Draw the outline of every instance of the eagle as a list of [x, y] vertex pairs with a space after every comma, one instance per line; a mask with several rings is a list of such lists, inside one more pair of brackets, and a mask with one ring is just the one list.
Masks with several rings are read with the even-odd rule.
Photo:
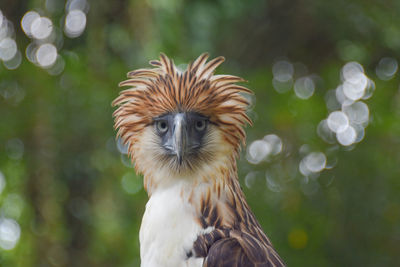
[[115, 120], [114, 126], [117, 131], [117, 136], [128, 146], [128, 153], [134, 163], [136, 172], [143, 175], [144, 187], [149, 197], [142, 220], [139, 234], [141, 267], [222, 266], [285, 266], [250, 209], [239, 183], [236, 163], [241, 147], [246, 144], [244, 126], [253, 124], [246, 113], [249, 103], [245, 95], [252, 94], [251, 90], [236, 83], [245, 81], [241, 78], [231, 75], [215, 75], [214, 71], [225, 59], [221, 56], [208, 61], [209, 55], [205, 52], [188, 65], [186, 70], [181, 70], [164, 54], [160, 54], [159, 60], [150, 61], [151, 68], [138, 69], [128, 73], [128, 79], [119, 84], [130, 88], [122, 91], [112, 104], [117, 107], [113, 115]]

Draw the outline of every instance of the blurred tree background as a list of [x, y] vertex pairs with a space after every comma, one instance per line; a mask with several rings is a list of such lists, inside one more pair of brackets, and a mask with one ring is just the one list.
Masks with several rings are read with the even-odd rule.
[[152, 0], [89, 1], [85, 0], [0, 0], [0, 266], [140, 266], [138, 232], [147, 197], [142, 186], [142, 178], [136, 176], [123, 147], [114, 136], [111, 101], [119, 94], [118, 84], [129, 70], [147, 66], [149, 60], [157, 58], [160, 52], [164, 52], [182, 66], [206, 50], [212, 57], [223, 55], [227, 60], [217, 71], [240, 76], [249, 81], [246, 85], [255, 92], [249, 112], [255, 126], [247, 128], [247, 148], [243, 150], [239, 161], [240, 179], [249, 203], [277, 250], [289, 266], [398, 266], [400, 259], [400, 97], [398, 67], [400, 55], [400, 1], [337, 0], [333, 1], [303, 0], [218, 0], [214, 1]]

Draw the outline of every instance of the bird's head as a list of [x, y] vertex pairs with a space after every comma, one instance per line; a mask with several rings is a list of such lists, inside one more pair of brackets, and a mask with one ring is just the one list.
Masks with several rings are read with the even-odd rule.
[[128, 73], [129, 79], [119, 85], [132, 87], [121, 92], [120, 96], [112, 103], [119, 108], [114, 112], [115, 126], [118, 130], [118, 134], [129, 147], [129, 153], [135, 164], [136, 170], [146, 176], [160, 170], [164, 170], [175, 175], [190, 173], [212, 164], [223, 158], [234, 159], [245, 140], [244, 124], [251, 122], [246, 113], [248, 102], [242, 93], [252, 93], [249, 89], [235, 83], [244, 81], [241, 78], [229, 75], [213, 75], [215, 68], [224, 61], [224, 57], [218, 57], [206, 63], [209, 54], [203, 54], [187, 66], [187, 70], [181, 72], [175, 66], [172, 60], [161, 54], [159, 61], [150, 61], [154, 68], [136, 70]]

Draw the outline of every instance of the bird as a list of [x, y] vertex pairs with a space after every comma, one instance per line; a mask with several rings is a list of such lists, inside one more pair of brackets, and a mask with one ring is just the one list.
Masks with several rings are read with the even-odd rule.
[[117, 135], [126, 146], [137, 173], [143, 175], [143, 182], [148, 198], [139, 232], [141, 267], [218, 266], [242, 267], [253, 266], [286, 266], [262, 229], [246, 201], [238, 179], [237, 162], [241, 149], [245, 146], [245, 126], [253, 124], [246, 112], [250, 103], [246, 95], [253, 94], [251, 90], [241, 84], [246, 81], [238, 76], [223, 74], [215, 74], [215, 69], [226, 60], [221, 56], [209, 60], [209, 53], [204, 53], [187, 65], [183, 70], [175, 65], [172, 59], [161, 53], [159, 59], [150, 61], [151, 67], [134, 70], [127, 74], [128, 79], [120, 83], [119, 87], [126, 87], [112, 103], [116, 108], [113, 114]]

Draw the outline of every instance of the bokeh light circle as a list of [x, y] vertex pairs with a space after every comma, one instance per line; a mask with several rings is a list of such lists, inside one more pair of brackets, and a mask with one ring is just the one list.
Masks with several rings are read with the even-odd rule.
[[294, 89], [296, 96], [302, 99], [306, 99], [310, 98], [313, 94], [315, 89], [315, 85], [313, 80], [309, 77], [303, 77], [298, 79], [297, 79], [294, 85]]
[[42, 67], [46, 68], [52, 66], [55, 62], [57, 58], [57, 51], [56, 47], [52, 44], [47, 43], [45, 44], [40, 45], [36, 51], [36, 59], [38, 64]]
[[53, 29], [53, 25], [50, 19], [46, 17], [38, 17], [33, 20], [31, 27], [31, 33], [34, 38], [40, 40], [49, 37]]
[[71, 10], [67, 15], [65, 21], [65, 25], [64, 30], [67, 36], [72, 38], [80, 36], [83, 32], [86, 26], [86, 14], [82, 11], [77, 9], [75, 10]]
[[292, 79], [294, 71], [294, 69], [293, 64], [287, 61], [277, 61], [273, 66], [272, 70], [275, 81], [276, 80], [279, 82], [287, 82]]
[[37, 12], [33, 11], [28, 11], [23, 17], [21, 21], [21, 26], [23, 30], [27, 36], [31, 37], [32, 35], [31, 29], [33, 21], [34, 21], [38, 18], [40, 18], [40, 16]]
[[398, 69], [398, 63], [396, 59], [389, 57], [383, 57], [379, 62], [376, 68], [376, 73], [378, 77], [382, 80], [390, 80], [396, 73]]
[[10, 60], [14, 57], [17, 52], [17, 45], [14, 39], [7, 37], [1, 40], [0, 41], [0, 59], [4, 61], [6, 61]]
[[279, 154], [282, 150], [283, 145], [282, 142], [281, 138], [274, 134], [271, 134], [264, 136], [263, 141], [267, 142], [270, 145], [271, 149], [270, 154], [275, 155]]
[[304, 163], [308, 170], [315, 173], [318, 172], [322, 171], [325, 168], [326, 164], [326, 157], [324, 153], [320, 152], [313, 152], [309, 154], [304, 158]]
[[342, 111], [346, 114], [350, 121], [350, 122], [358, 124], [364, 124], [368, 122], [369, 118], [369, 109], [367, 105], [363, 102], [359, 101], [347, 106], [343, 106]]
[[257, 164], [259, 163], [267, 157], [270, 152], [271, 154], [272, 149], [271, 145], [267, 142], [263, 140], [256, 140], [250, 144], [247, 150], [247, 154], [246, 157], [249, 162], [253, 164]]
[[7, 218], [1, 218], [0, 221], [0, 247], [5, 250], [10, 250], [14, 248], [19, 240], [21, 232], [20, 226], [19, 225], [15, 220]]
[[327, 121], [328, 127], [334, 132], [336, 133], [344, 131], [349, 125], [349, 121], [347, 116], [344, 112], [340, 111], [335, 111], [329, 114]]
[[337, 139], [340, 144], [344, 146], [349, 146], [353, 144], [356, 140], [357, 136], [357, 134], [355, 130], [352, 126], [348, 126], [344, 131], [338, 132], [337, 133]]

